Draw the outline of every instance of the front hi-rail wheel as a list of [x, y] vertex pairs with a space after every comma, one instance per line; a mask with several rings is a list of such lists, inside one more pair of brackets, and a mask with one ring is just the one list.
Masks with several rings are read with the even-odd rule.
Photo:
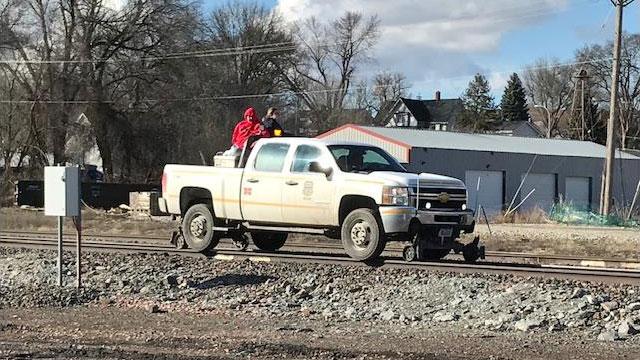
[[416, 260], [416, 250], [415, 246], [412, 245], [408, 245], [404, 247], [403, 252], [403, 259], [408, 262], [412, 262], [412, 261]]

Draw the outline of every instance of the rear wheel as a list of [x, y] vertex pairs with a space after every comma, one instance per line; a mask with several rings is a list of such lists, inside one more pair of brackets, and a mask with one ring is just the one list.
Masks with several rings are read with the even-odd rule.
[[283, 247], [287, 239], [288, 235], [287, 233], [267, 232], [251, 232], [251, 237], [254, 244], [258, 249], [265, 251], [275, 251]]
[[202, 204], [195, 204], [188, 209], [183, 218], [182, 225], [184, 238], [189, 248], [196, 251], [203, 251], [214, 248], [219, 243], [219, 236], [213, 232], [214, 221], [213, 212], [210, 206], [200, 203]]
[[449, 254], [450, 253], [450, 249], [427, 249], [423, 250], [422, 255], [423, 259], [428, 260], [438, 260], [443, 258]]
[[385, 245], [385, 241], [383, 228], [380, 220], [373, 210], [367, 208], [355, 209], [344, 219], [341, 230], [341, 237], [344, 249], [349, 256], [357, 260], [363, 261], [377, 258], [383, 252]]

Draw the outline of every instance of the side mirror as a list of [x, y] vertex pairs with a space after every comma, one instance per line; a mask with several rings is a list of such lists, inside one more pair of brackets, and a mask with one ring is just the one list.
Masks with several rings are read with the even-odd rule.
[[323, 173], [327, 178], [331, 176], [333, 169], [330, 167], [323, 167], [320, 163], [316, 161], [313, 161], [309, 163], [309, 170], [310, 172], [319, 173]]

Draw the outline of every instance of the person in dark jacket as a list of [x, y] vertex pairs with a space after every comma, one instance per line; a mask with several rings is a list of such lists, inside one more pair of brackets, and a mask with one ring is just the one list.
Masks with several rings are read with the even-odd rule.
[[262, 124], [267, 132], [269, 133], [270, 137], [279, 136], [283, 136], [283, 129], [279, 123], [277, 122], [277, 118], [279, 114], [278, 109], [274, 107], [270, 107], [267, 111], [266, 116], [262, 118]]

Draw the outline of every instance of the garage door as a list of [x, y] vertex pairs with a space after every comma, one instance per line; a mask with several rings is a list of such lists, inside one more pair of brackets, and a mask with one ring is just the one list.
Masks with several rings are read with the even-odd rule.
[[526, 177], [522, 186], [519, 197], [521, 202], [532, 190], [535, 190], [524, 202], [518, 210], [521, 211], [528, 211], [537, 207], [547, 212], [550, 211], [555, 201], [556, 193], [556, 179], [555, 174], [529, 173]]
[[565, 188], [565, 201], [570, 203], [577, 208], [583, 210], [590, 210], [590, 186], [591, 182], [589, 177], [566, 177]]
[[[468, 202], [468, 206], [475, 210], [477, 210], [481, 204], [488, 215], [495, 215], [501, 213], [503, 204], [503, 173], [499, 171], [466, 171], [465, 176], [465, 183], [467, 187], [469, 196]], [[478, 190], [479, 183], [479, 192]]]

